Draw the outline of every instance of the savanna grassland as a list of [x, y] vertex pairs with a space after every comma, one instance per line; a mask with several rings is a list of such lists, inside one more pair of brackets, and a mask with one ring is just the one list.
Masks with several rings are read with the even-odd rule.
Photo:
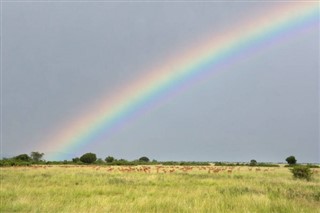
[[84, 166], [69, 166], [46, 166], [12, 167], [1, 168], [1, 205], [0, 212], [109, 212], [252, 212], [320, 212], [320, 169], [313, 169], [314, 174], [311, 181], [299, 180], [294, 179], [288, 168], [279, 167], [273, 168], [198, 166]]

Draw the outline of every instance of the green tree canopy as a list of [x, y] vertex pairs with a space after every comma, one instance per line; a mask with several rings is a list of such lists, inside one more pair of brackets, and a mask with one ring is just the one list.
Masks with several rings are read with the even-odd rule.
[[30, 161], [31, 159], [31, 157], [26, 154], [23, 154], [19, 155], [15, 157], [14, 158], [14, 159], [24, 161]]
[[250, 166], [254, 166], [257, 165], [257, 161], [253, 159], [250, 161]]
[[139, 157], [139, 161], [148, 162], [150, 161], [148, 157], [144, 156], [140, 158]]
[[80, 158], [78, 157], [74, 157], [76, 158], [72, 158], [72, 162], [75, 163], [76, 163], [80, 162]]
[[96, 161], [97, 159], [96, 154], [92, 153], [87, 153], [83, 155], [80, 157], [80, 160], [81, 162], [90, 164]]
[[41, 160], [44, 155], [44, 153], [36, 152], [31, 152], [31, 156], [32, 160], [37, 162]]
[[105, 160], [107, 163], [111, 163], [115, 161], [115, 158], [111, 156], [109, 156], [105, 158]]
[[289, 165], [293, 165], [296, 164], [297, 161], [295, 157], [294, 156], [290, 156], [286, 158], [286, 160]]

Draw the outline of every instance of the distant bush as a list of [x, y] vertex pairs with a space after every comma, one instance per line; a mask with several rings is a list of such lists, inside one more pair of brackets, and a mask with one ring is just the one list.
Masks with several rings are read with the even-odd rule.
[[310, 168], [320, 168], [320, 166], [313, 164], [308, 164], [306, 165]]
[[311, 170], [308, 166], [298, 165], [300, 166], [295, 166], [290, 169], [290, 170], [292, 173], [294, 178], [303, 179], [305, 179], [309, 181], [311, 178], [312, 174]]
[[241, 163], [237, 162], [239, 163], [234, 163], [220, 162], [215, 162], [214, 165], [217, 166], [247, 166], [250, 164], [246, 163]]
[[249, 165], [252, 166], [256, 166], [257, 165], [257, 161], [253, 159], [251, 160]]
[[208, 166], [211, 164], [207, 162], [202, 162], [188, 161], [183, 161], [179, 163], [181, 164], [179, 165], [194, 166]]
[[111, 163], [115, 161], [115, 158], [111, 156], [109, 156], [105, 158], [105, 160], [107, 163]]
[[80, 162], [80, 158], [78, 157], [74, 157], [76, 158], [72, 158], [72, 162], [75, 163], [79, 163]]
[[204, 162], [188, 161], [165, 161], [163, 162], [156, 162], [157, 164], [168, 165], [174, 165], [189, 166], [208, 166], [211, 164], [208, 162]]
[[92, 153], [87, 153], [85, 154], [80, 157], [80, 161], [84, 163], [90, 164], [96, 161], [97, 159], [96, 154]]
[[255, 166], [260, 167], [281, 167], [277, 164], [268, 163], [264, 163], [260, 162], [262, 163], [257, 163], [257, 165]]
[[102, 165], [100, 164], [105, 164], [105, 160], [104, 162], [101, 158], [98, 158], [95, 162], [95, 164], [99, 164]]
[[20, 155], [19, 155], [13, 158], [16, 160], [25, 161], [31, 161], [31, 157], [26, 154], [22, 154]]
[[30, 166], [31, 164], [31, 162], [25, 161], [17, 160], [13, 158], [14, 159], [8, 159], [0, 160], [0, 167], [15, 166]]
[[131, 162], [124, 159], [119, 159], [121, 160], [116, 160], [111, 163], [108, 164], [110, 165], [137, 165], [133, 162]]
[[252, 164], [251, 162], [249, 163], [234, 163], [218, 162], [214, 162], [215, 166], [249, 166], [264, 167], [279, 167], [279, 165], [277, 164], [267, 163], [259, 162], [261, 163]]

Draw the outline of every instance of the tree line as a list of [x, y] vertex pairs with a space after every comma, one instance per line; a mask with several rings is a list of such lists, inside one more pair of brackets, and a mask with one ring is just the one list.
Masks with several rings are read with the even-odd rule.
[[[71, 161], [66, 160], [62, 161], [46, 161], [43, 159], [44, 153], [34, 151], [29, 154], [21, 154], [17, 156], [0, 160], [0, 166], [28, 166], [34, 164], [86, 164], [109, 165], [155, 165], [159, 164], [166, 165], [187, 165], [191, 166], [193, 165], [208, 166], [213, 164], [216, 166], [247, 166], [270, 167], [279, 167], [279, 164], [275, 164], [262, 162], [258, 162], [254, 159], [246, 163], [246, 162], [229, 163], [227, 162], [210, 162], [188, 161], [163, 161], [151, 160], [147, 157], [143, 156], [135, 160], [131, 161], [124, 159], [117, 159], [112, 156], [108, 156], [104, 159], [98, 158], [96, 154], [91, 152], [83, 154], [82, 156], [73, 158]], [[294, 156], [290, 156], [285, 159], [288, 164], [285, 166], [292, 167], [297, 165], [297, 161]], [[313, 168], [317, 168], [320, 166], [309, 164], [308, 167]]]
[[[143, 156], [138, 159], [133, 161], [129, 161], [124, 159], [117, 159], [112, 156], [107, 156], [103, 161], [101, 158], [97, 158], [96, 154], [90, 152], [84, 154], [80, 157], [76, 157], [69, 161], [66, 160], [62, 161], [47, 161], [43, 160], [44, 153], [36, 152], [31, 152], [30, 155], [26, 154], [21, 154], [12, 158], [9, 158], [0, 160], [0, 166], [29, 166], [33, 164], [46, 164], [44, 165], [52, 164], [56, 165], [63, 164], [81, 164], [88, 165], [92, 164], [101, 165], [141, 165], [169, 165], [192, 166], [208, 166], [212, 165], [212, 163], [216, 166], [244, 166], [267, 167], [279, 167], [279, 164], [275, 164], [260, 162], [260, 163], [253, 159], [248, 163], [238, 163], [214, 162], [207, 162], [185, 161], [171, 161], [159, 162], [155, 160], [150, 161], [149, 157]], [[285, 159], [287, 163], [286, 167], [290, 167], [290, 170], [294, 178], [299, 179], [303, 179], [310, 180], [313, 173], [310, 168], [319, 168], [319, 166], [310, 164], [306, 165], [298, 165], [295, 156], [290, 156]]]

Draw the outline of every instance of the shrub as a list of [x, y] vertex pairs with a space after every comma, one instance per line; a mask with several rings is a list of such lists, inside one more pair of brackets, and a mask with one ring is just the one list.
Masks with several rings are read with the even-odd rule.
[[14, 159], [8, 159], [0, 160], [0, 167], [9, 166], [30, 166], [31, 164], [30, 162], [26, 161], [19, 160], [12, 158]]
[[310, 163], [306, 165], [310, 168], [320, 168], [320, 166], [314, 164], [310, 164]]
[[211, 165], [207, 162], [202, 162], [188, 161], [183, 161], [179, 163], [176, 165], [189, 166], [208, 166]]
[[131, 162], [124, 159], [118, 159], [120, 160], [116, 160], [109, 164], [114, 165], [137, 165], [133, 162]]
[[81, 162], [90, 164], [96, 161], [97, 159], [96, 154], [92, 153], [87, 153], [83, 155], [80, 157], [80, 160]]
[[255, 166], [262, 167], [281, 167], [277, 164], [267, 163], [257, 163], [257, 165]]
[[95, 162], [95, 164], [104, 164], [105, 162], [100, 158], [98, 158]]
[[303, 179], [305, 179], [309, 181], [311, 178], [312, 174], [311, 170], [308, 166], [304, 166], [300, 165], [301, 166], [294, 166], [294, 167], [290, 169], [292, 173], [294, 178]]

